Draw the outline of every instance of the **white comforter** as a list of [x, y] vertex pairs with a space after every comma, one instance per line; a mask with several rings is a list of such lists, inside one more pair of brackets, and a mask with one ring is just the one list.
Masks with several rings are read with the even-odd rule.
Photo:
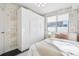
[[28, 51], [28, 55], [31, 56], [40, 56], [38, 55], [43, 56], [64, 56], [62, 55], [70, 56], [74, 55], [75, 56], [79, 56], [79, 43], [78, 42], [66, 40], [53, 38], [54, 39], [47, 39], [35, 44], [31, 46], [30, 50]]

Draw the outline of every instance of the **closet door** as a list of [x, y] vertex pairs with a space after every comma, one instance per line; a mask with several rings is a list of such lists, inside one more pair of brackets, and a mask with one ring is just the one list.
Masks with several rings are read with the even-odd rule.
[[29, 10], [22, 7], [18, 10], [18, 25], [17, 23], [18, 29], [18, 33], [17, 31], [18, 35], [18, 42], [17, 40], [18, 44], [18, 49], [22, 51], [29, 48], [31, 45], [38, 41], [42, 40], [44, 37], [44, 18], [41, 16]]
[[30, 36], [32, 43], [34, 43], [43, 39], [44, 39], [44, 26], [43, 28], [44, 24], [44, 18], [41, 16], [33, 12], [30, 12], [31, 16], [30, 19], [31, 17], [30, 22]]
[[31, 17], [30, 16], [30, 12], [29, 14], [30, 11], [22, 7], [18, 10], [18, 13], [17, 11], [18, 16], [17, 19], [18, 17], [17, 21], [18, 19], [17, 24], [17, 37], [18, 49], [21, 51], [23, 51], [29, 48], [31, 44], [30, 35], [29, 30], [30, 32], [29, 26], [29, 22]]
[[41, 15], [39, 19], [40, 23], [40, 32], [39, 33], [40, 39], [44, 39], [44, 30], [45, 26], [44, 28], [45, 22], [43, 15], [42, 17]]
[[22, 16], [21, 20], [22, 24], [21, 22], [22, 26], [22, 41], [21, 39], [22, 43], [22, 50], [28, 49], [30, 45], [30, 40], [31, 42], [30, 37], [29, 33], [30, 35], [29, 31], [30, 31], [29, 27], [29, 23], [30, 17], [29, 10], [22, 8]]
[[30, 11], [31, 16], [30, 19], [31, 17], [30, 22], [30, 37], [32, 44], [36, 42], [38, 39], [38, 34], [37, 34], [39, 31], [38, 26], [39, 28], [38, 24], [39, 26], [39, 23], [37, 18], [39, 17], [36, 17], [36, 14]]

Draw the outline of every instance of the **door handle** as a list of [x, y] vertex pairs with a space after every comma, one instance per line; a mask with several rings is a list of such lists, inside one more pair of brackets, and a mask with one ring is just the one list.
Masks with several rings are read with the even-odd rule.
[[3, 34], [6, 32], [1, 32]]

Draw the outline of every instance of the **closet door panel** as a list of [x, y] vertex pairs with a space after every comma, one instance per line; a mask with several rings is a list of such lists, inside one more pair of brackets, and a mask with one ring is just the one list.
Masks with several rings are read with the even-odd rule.
[[[41, 38], [41, 34], [43, 35], [44, 33], [42, 33], [42, 27], [44, 25], [44, 23], [42, 23], [44, 20], [42, 20], [42, 16], [39, 15], [37, 14], [32, 12], [30, 13], [31, 14], [31, 20], [30, 20], [30, 35], [31, 35], [31, 40], [32, 40], [32, 43], [42, 40], [42, 38]], [[44, 29], [44, 27], [43, 28]], [[42, 21], [42, 22], [41, 22]], [[44, 31], [44, 30], [43, 31]]]
[[41, 15], [39, 19], [40, 21], [40, 31], [39, 34], [40, 32], [39, 36], [40, 34], [40, 39], [44, 39], [44, 17], [42, 16]]
[[32, 44], [33, 43], [37, 41], [38, 39], [38, 34], [36, 33], [40, 32], [38, 30], [39, 25], [38, 27], [39, 22], [38, 24], [38, 19], [37, 18], [39, 17], [36, 17], [36, 14], [32, 12], [30, 12], [31, 16], [30, 25], [30, 34], [31, 38], [30, 36], [31, 40]]
[[22, 11], [22, 21], [21, 19], [22, 25], [22, 50], [28, 49], [30, 45], [30, 36], [29, 33], [30, 35], [29, 30], [30, 30], [29, 27], [29, 18], [30, 14], [29, 16], [29, 10], [27, 10], [23, 8]]

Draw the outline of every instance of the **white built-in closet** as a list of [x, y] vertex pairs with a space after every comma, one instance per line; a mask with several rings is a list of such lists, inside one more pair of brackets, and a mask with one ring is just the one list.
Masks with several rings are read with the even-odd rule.
[[26, 9], [22, 7], [20, 9], [19, 7], [18, 14], [17, 29], [17, 34], [18, 38], [17, 36], [18, 41], [17, 39], [18, 46], [17, 46], [19, 50], [23, 51], [27, 49], [33, 44], [43, 39], [44, 39], [44, 17], [39, 15], [28, 9]]

